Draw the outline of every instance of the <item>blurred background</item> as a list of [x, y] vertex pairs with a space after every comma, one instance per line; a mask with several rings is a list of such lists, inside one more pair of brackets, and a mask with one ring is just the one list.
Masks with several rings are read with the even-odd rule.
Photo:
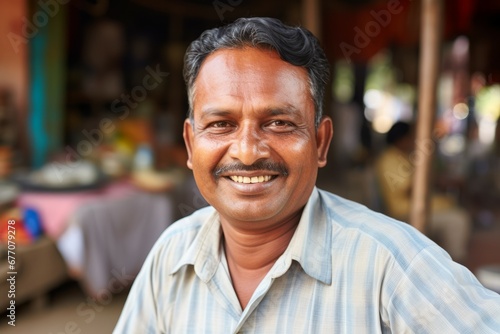
[[[335, 132], [328, 166], [321, 170], [318, 181], [320, 187], [389, 214], [375, 166], [379, 156], [387, 149], [387, 133], [396, 122], [415, 123], [418, 113], [419, 43], [421, 0], [292, 0], [286, 1], [204, 0], [0, 0], [0, 234], [2, 242], [1, 307], [9, 306], [7, 275], [8, 221], [16, 221], [16, 327], [9, 326], [3, 315], [0, 331], [30, 333], [111, 332], [130, 286], [150, 247], [164, 228], [178, 219], [205, 205], [186, 166], [186, 154], [182, 138], [182, 124], [188, 109], [185, 86], [182, 77], [183, 56], [187, 46], [205, 30], [228, 23], [240, 17], [261, 16], [276, 17], [291, 25], [303, 25], [319, 37], [331, 64], [332, 78], [327, 91], [326, 112], [333, 118]], [[432, 156], [432, 190], [450, 197], [470, 218], [467, 255], [461, 262], [478, 275], [481, 268], [500, 263], [500, 110], [500, 6], [497, 0], [443, 0], [442, 33], [437, 99], [431, 148], [423, 151]], [[418, 165], [414, 160], [404, 174], [410, 176]]]

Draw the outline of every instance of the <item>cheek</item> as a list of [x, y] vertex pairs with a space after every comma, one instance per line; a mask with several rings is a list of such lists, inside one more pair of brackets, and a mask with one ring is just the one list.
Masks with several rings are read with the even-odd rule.
[[297, 140], [292, 142], [284, 143], [280, 146], [283, 153], [283, 157], [289, 160], [293, 163], [298, 165], [302, 165], [306, 167], [309, 167], [311, 163], [311, 160], [316, 159], [317, 161], [317, 150], [315, 144], [314, 138], [303, 138], [305, 139]]
[[224, 155], [224, 153], [227, 149], [224, 144], [217, 141], [200, 138], [195, 141], [192, 160], [193, 160], [193, 171], [196, 172], [203, 171], [201, 172], [205, 173], [209, 170], [213, 170], [217, 165]]
[[308, 180], [316, 174], [318, 167], [318, 158], [317, 149], [313, 142], [310, 139], [302, 141], [296, 142], [287, 146], [282, 152], [281, 155], [286, 162], [292, 174], [295, 170], [294, 174], [298, 182], [308, 182]]

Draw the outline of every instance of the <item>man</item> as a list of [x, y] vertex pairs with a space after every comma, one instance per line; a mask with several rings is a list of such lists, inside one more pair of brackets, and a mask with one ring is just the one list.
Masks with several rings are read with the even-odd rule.
[[202, 194], [211, 205], [174, 224], [164, 232], [151, 252], [133, 286], [115, 331], [121, 333], [377, 333], [385, 332], [492, 333], [500, 331], [500, 296], [482, 287], [468, 270], [453, 262], [445, 252], [410, 226], [369, 210], [362, 206], [315, 188], [317, 169], [324, 166], [332, 134], [332, 121], [322, 115], [322, 98], [328, 75], [328, 63], [316, 39], [306, 29], [287, 27], [275, 19], [254, 18], [239, 20], [227, 26], [207, 31], [188, 48], [185, 59], [185, 74], [191, 110], [184, 127], [184, 136], [188, 152], [188, 163]]
[[[396, 122], [391, 128], [387, 134], [386, 140], [388, 145], [386, 150], [378, 157], [376, 164], [376, 173], [382, 196], [386, 213], [390, 216], [399, 220], [408, 221], [410, 209], [412, 182], [412, 177], [415, 167], [410, 160], [411, 155], [416, 156], [416, 152], [414, 130], [410, 124], [402, 122]], [[432, 238], [436, 238], [445, 250], [449, 253], [453, 260], [462, 263], [466, 260], [470, 235], [470, 218], [466, 211], [458, 206], [455, 199], [449, 195], [434, 192], [431, 197], [431, 210], [429, 222], [429, 233]]]

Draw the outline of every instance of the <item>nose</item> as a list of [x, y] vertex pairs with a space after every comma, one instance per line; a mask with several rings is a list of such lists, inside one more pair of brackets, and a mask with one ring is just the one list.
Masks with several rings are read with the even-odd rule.
[[229, 153], [232, 158], [237, 160], [246, 165], [251, 165], [261, 159], [265, 159], [270, 157], [270, 150], [260, 127], [254, 124], [245, 124], [240, 126], [232, 143], [229, 150]]

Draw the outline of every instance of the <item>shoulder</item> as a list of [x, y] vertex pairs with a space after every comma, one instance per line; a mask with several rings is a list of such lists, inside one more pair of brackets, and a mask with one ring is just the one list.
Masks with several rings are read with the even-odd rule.
[[321, 204], [332, 226], [333, 242], [341, 242], [348, 246], [355, 245], [368, 249], [377, 249], [380, 255], [384, 255], [392, 260], [399, 262], [403, 266], [407, 266], [418, 253], [427, 248], [434, 248], [439, 252], [443, 251], [436, 244], [416, 229], [410, 225], [369, 209], [365, 206], [325, 191], [319, 190]]
[[182, 256], [193, 243], [200, 231], [202, 227], [216, 212], [214, 208], [210, 206], [198, 210], [191, 214], [177, 221], [168, 227], [160, 236], [153, 247], [150, 252], [150, 256], [156, 258], [161, 258], [160, 262], [171, 266], [182, 257]]
[[162, 234], [158, 240], [160, 242], [167, 240], [173, 237], [199, 230], [205, 221], [215, 213], [215, 208], [208, 206], [203, 208], [199, 209], [191, 214], [177, 221], [173, 224], [168, 227]]

